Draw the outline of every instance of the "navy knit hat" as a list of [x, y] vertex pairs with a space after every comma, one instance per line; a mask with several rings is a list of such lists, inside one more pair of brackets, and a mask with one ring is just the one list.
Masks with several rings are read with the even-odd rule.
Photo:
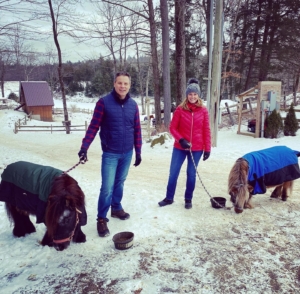
[[199, 81], [195, 78], [190, 78], [188, 81], [188, 85], [186, 91], [186, 97], [187, 97], [189, 93], [197, 93], [200, 98], [201, 96], [201, 91], [199, 85]]

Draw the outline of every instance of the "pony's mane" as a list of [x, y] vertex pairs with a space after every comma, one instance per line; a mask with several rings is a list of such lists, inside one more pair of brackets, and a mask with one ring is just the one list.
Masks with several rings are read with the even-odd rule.
[[248, 172], [249, 168], [248, 164], [246, 160], [242, 158], [238, 158], [231, 170], [229, 174], [228, 183], [228, 192], [235, 190], [233, 189], [238, 189], [239, 187], [246, 186], [247, 188], [247, 184]]
[[45, 216], [45, 222], [47, 226], [48, 232], [50, 236], [52, 235], [58, 222], [58, 218], [62, 215], [63, 212], [67, 207], [75, 210], [76, 208], [84, 206], [85, 202], [85, 196], [83, 192], [79, 186], [76, 180], [71, 177], [67, 174], [62, 174], [54, 179], [52, 185], [51, 191], [48, 199], [48, 203]]

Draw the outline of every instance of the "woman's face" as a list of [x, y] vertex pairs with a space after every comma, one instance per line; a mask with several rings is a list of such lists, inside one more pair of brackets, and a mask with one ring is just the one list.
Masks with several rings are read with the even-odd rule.
[[197, 102], [199, 98], [198, 94], [193, 92], [191, 93], [189, 93], [187, 99], [188, 97], [188, 101], [193, 104]]

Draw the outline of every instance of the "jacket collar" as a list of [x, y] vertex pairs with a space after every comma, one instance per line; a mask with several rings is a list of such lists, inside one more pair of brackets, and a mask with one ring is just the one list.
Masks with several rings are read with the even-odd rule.
[[111, 93], [116, 101], [121, 104], [123, 104], [130, 98], [130, 94], [128, 93], [127, 93], [125, 98], [124, 99], [120, 99], [119, 95], [118, 94], [115, 90], [114, 88]]

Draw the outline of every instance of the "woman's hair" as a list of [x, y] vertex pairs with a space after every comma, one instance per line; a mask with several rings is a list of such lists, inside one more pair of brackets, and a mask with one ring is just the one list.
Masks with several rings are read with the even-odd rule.
[[[188, 103], [188, 98], [186, 97], [180, 104], [179, 106], [183, 107], [181, 108], [185, 110], [189, 110]], [[203, 103], [202, 99], [198, 96], [197, 101], [194, 105], [196, 105], [198, 107], [202, 107], [204, 106]]]

